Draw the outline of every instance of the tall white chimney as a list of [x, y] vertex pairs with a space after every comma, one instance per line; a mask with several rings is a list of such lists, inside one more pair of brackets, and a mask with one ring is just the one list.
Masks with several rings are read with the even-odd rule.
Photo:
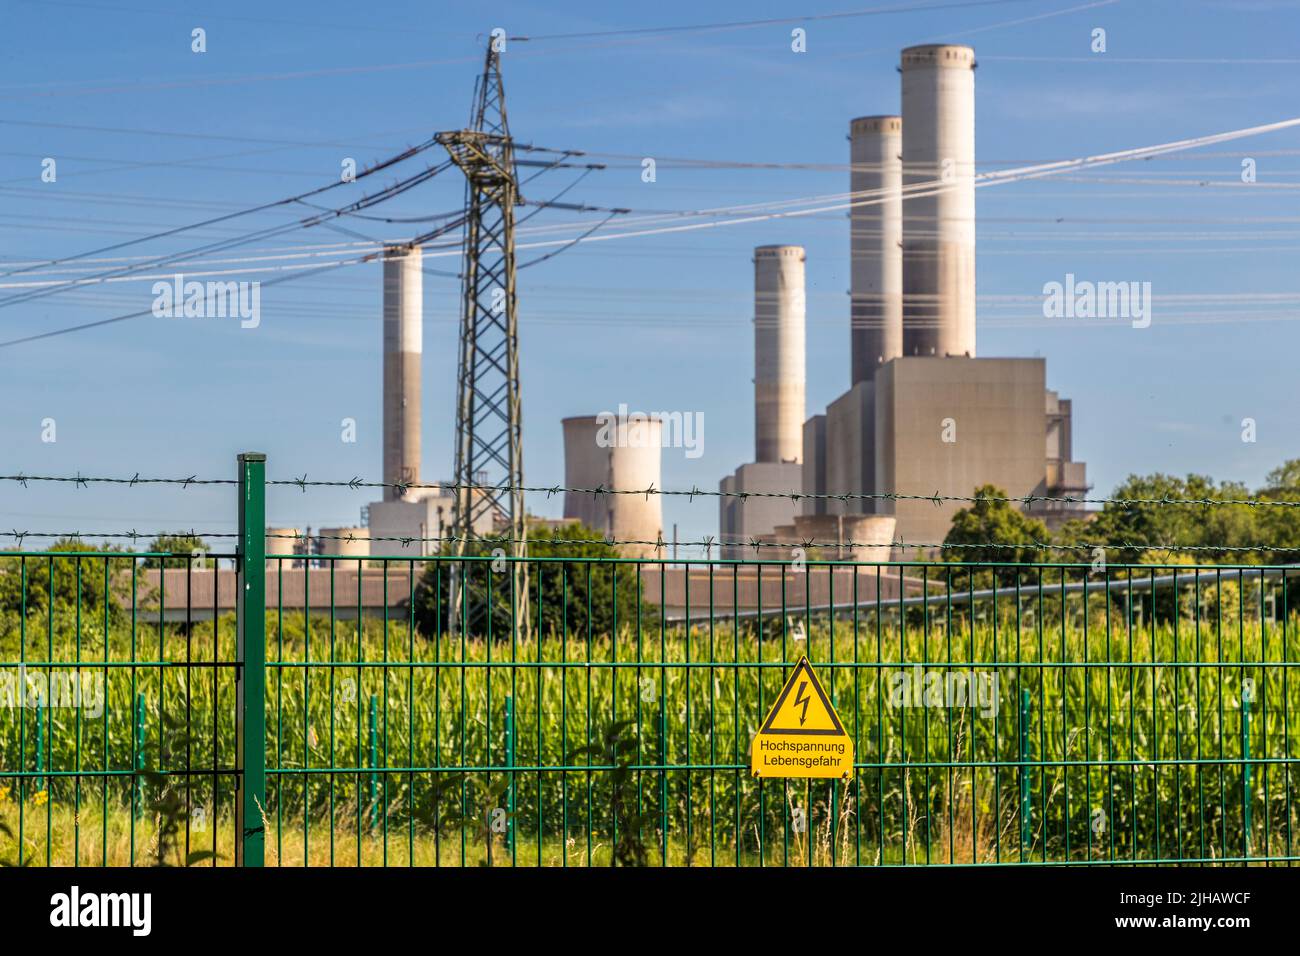
[[905, 355], [976, 355], [974, 145], [974, 50], [968, 46], [926, 45], [906, 48], [901, 53], [904, 184], [929, 195], [904, 200], [903, 292], [904, 296], [903, 345]]
[[800, 245], [757, 246], [754, 253], [755, 282], [755, 379], [756, 462], [800, 462], [802, 458], [802, 430], [805, 412], [805, 250]]
[[899, 116], [866, 116], [850, 121], [850, 185], [854, 202], [866, 203], [851, 208], [851, 385], [873, 379], [879, 366], [903, 354], [902, 143], [902, 122]]
[[[387, 483], [411, 483], [419, 481], [421, 449], [422, 253], [418, 247], [392, 246], [385, 250], [383, 262], [383, 480]], [[397, 490], [385, 487], [384, 500], [399, 500]]]

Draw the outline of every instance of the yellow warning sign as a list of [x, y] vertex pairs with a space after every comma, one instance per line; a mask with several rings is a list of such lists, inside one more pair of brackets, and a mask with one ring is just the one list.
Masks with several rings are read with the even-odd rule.
[[834, 778], [851, 776], [853, 769], [853, 745], [821, 684], [806, 657], [801, 657], [751, 743], [751, 770], [754, 776], [769, 778]]

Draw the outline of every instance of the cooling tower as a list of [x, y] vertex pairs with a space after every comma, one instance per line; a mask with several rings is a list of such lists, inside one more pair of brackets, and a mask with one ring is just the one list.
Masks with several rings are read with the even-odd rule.
[[[611, 415], [569, 417], [563, 420], [565, 448], [565, 486], [571, 489], [644, 489], [661, 487], [662, 422], [656, 418], [632, 414], [623, 419]], [[657, 542], [662, 536], [662, 497], [656, 494], [584, 494], [579, 491], [565, 491], [564, 518], [579, 520], [585, 525], [618, 541]], [[655, 557], [655, 546], [651, 544], [623, 545], [620, 551], [627, 556]]]
[[902, 122], [899, 116], [867, 116], [850, 121], [850, 186], [855, 202], [868, 203], [851, 209], [851, 385], [873, 379], [878, 366], [903, 354], [902, 145]]
[[[609, 452], [597, 442], [602, 423], [596, 416], [580, 416], [562, 419], [564, 439], [564, 484], [567, 489], [609, 487]], [[564, 517], [578, 520], [585, 526], [605, 533], [608, 523], [608, 496], [587, 494], [569, 490], [564, 495]]]
[[[419, 481], [420, 462], [422, 323], [422, 254], [420, 249], [394, 246], [386, 250], [383, 262], [383, 480], [389, 483], [398, 482], [411, 483]], [[391, 487], [384, 490], [384, 500], [398, 500], [397, 491]]]
[[[305, 551], [305, 543], [298, 528], [278, 527], [268, 527], [266, 533], [265, 546], [265, 554], [278, 556], [299, 555]], [[295, 566], [295, 562], [287, 562], [284, 566], [289, 567]]]
[[[317, 553], [321, 555], [359, 558], [370, 556], [370, 529], [366, 527], [347, 527], [321, 528], [318, 533]], [[340, 568], [347, 564], [339, 564]]]
[[[619, 441], [610, 451], [610, 486], [619, 489], [636, 489], [661, 488], [662, 422], [656, 418], [641, 418], [619, 425]], [[615, 495], [610, 511], [610, 532], [617, 541], [657, 542], [662, 537], [662, 495]], [[658, 556], [654, 544], [645, 543], [625, 546], [621, 549], [625, 555], [643, 557]]]
[[901, 55], [902, 97], [902, 150], [905, 186], [917, 196], [904, 200], [903, 292], [904, 296], [903, 347], [905, 355], [975, 355], [975, 334], [974, 50], [967, 46], [927, 45], [905, 48]]
[[805, 252], [801, 246], [779, 245], [755, 248], [755, 410], [757, 462], [800, 462], [802, 455], [802, 429], [805, 411]]

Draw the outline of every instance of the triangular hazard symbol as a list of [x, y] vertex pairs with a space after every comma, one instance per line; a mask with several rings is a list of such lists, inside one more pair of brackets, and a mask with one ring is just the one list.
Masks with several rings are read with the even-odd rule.
[[831, 736], [847, 736], [842, 724], [820, 682], [814, 673], [806, 657], [801, 657], [761, 727], [759, 734]]

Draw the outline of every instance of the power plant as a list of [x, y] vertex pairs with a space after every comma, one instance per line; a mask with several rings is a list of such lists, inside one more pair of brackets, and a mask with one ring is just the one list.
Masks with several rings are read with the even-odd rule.
[[[994, 484], [1012, 496], [1082, 496], [1088, 489], [1084, 464], [1072, 459], [1072, 404], [1046, 388], [1045, 361], [1035, 358], [976, 358], [974, 50], [966, 46], [926, 45], [901, 51], [901, 115], [870, 115], [849, 122], [852, 191], [849, 390], [803, 423], [799, 471], [781, 471], [794, 456], [764, 463], [764, 423], [770, 421], [770, 386], [756, 373], [755, 413], [760, 439], [756, 464], [744, 465], [719, 483], [723, 493], [797, 489], [804, 497], [796, 514], [789, 500], [724, 495], [719, 501], [723, 556], [738, 557], [753, 543], [792, 547], [815, 540], [826, 554], [881, 561], [887, 544], [930, 551], [944, 540], [959, 502], [890, 498], [892, 494], [970, 496], [980, 485]], [[786, 368], [803, 358], [802, 334], [797, 347], [783, 337], [764, 338], [764, 283], [756, 279], [756, 368]], [[1081, 505], [1031, 508], [1052, 527], [1081, 512]], [[786, 371], [789, 381], [803, 381], [803, 374]]]
[[[908, 47], [900, 54], [901, 112], [866, 115], [849, 121], [850, 193], [849, 374], [845, 391], [814, 415], [806, 407], [806, 250], [800, 245], [761, 245], [753, 250], [754, 458], [720, 480], [720, 555], [727, 559], [753, 556], [752, 545], [769, 545], [778, 557], [813, 542], [819, 556], [862, 561], [886, 560], [912, 549], [930, 550], [943, 541], [960, 502], [911, 499], [905, 495], [971, 496], [980, 485], [993, 484], [1014, 497], [1082, 497], [1088, 489], [1085, 464], [1072, 460], [1072, 403], [1048, 389], [1044, 359], [977, 356], [975, 242], [975, 54], [971, 47], [943, 44]], [[473, 478], [474, 507], [457, 501], [456, 489], [421, 483], [422, 262], [419, 244], [389, 247], [383, 256], [383, 499], [368, 505], [360, 527], [329, 529], [336, 544], [318, 550], [353, 555], [390, 550], [377, 539], [410, 540], [426, 555], [457, 528], [458, 514], [476, 514], [471, 532], [486, 535], [513, 526], [500, 490]], [[625, 555], [664, 558], [662, 496], [655, 494], [604, 494], [600, 489], [659, 489], [666, 423], [657, 416], [619, 413], [564, 418], [564, 515], [618, 542]], [[1028, 510], [1053, 526], [1081, 513], [1081, 505], [1049, 507], [1041, 503]]]

